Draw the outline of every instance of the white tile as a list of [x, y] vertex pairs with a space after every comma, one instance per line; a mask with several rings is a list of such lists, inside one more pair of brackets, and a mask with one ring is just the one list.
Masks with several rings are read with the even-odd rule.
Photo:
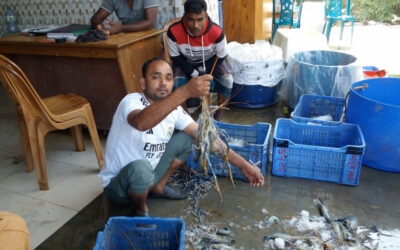
[[[15, 114], [16, 112], [14, 104], [11, 99], [8, 95], [5, 89], [1, 88], [0, 89], [0, 111], [2, 114], [5, 113], [13, 113]], [[1, 83], [0, 85], [2, 86]]]
[[0, 138], [3, 138], [0, 142], [0, 149], [2, 152], [6, 152], [10, 153], [20, 149], [22, 153], [21, 139], [17, 120], [16, 115], [11, 114], [0, 111]]
[[[67, 132], [50, 133], [45, 136], [45, 144], [46, 160], [77, 165], [92, 169], [97, 169], [99, 168], [95, 152], [90, 139], [85, 137], [84, 139], [85, 151], [81, 152], [75, 151], [75, 145], [72, 136]], [[24, 159], [23, 150], [18, 125], [17, 123], [13, 124], [9, 122], [7, 123], [2, 123], [0, 119], [0, 138], [8, 138], [0, 142], [0, 162], [0, 167], [3, 163], [3, 159], [12, 157]], [[104, 138], [101, 142], [104, 148], [105, 142]]]
[[0, 181], [4, 180], [11, 176], [12, 175], [17, 172], [24, 171], [26, 171], [26, 167], [25, 160], [23, 154], [21, 155], [15, 154], [11, 154], [7, 152], [3, 151], [0, 151]]
[[[40, 196], [40, 192], [36, 177], [35, 171], [29, 172], [25, 171], [25, 166], [18, 168], [20, 169], [15, 169], [15, 171], [4, 179], [2, 178], [0, 182], [0, 188], [10, 191], [18, 193], [32, 197], [36, 197]], [[9, 164], [7, 165], [3, 160], [0, 164], [1, 164], [1, 168], [6, 169], [10, 169], [13, 167]], [[54, 183], [54, 181], [50, 181], [50, 183]]]
[[26, 205], [20, 212], [19, 215], [23, 217], [28, 227], [31, 239], [31, 249], [35, 248], [52, 234], [78, 212], [75, 210], [56, 205], [38, 199], [34, 199]]
[[5, 211], [14, 213], [19, 214], [21, 209], [25, 207], [29, 202], [33, 200], [33, 198], [26, 196], [25, 196], [12, 192], [6, 190], [0, 189], [0, 211]]
[[79, 170], [70, 172], [68, 175], [65, 175], [62, 181], [53, 187], [51, 188], [50, 192], [46, 192], [40, 196], [40, 199], [51, 202], [55, 204], [60, 205], [77, 210], [80, 210], [97, 197], [103, 191], [100, 178], [97, 176], [99, 171], [88, 169], [82, 168]]
[[[18, 171], [16, 171], [8, 177], [0, 181], [0, 188], [33, 197], [38, 198], [48, 192], [49, 190], [45, 191], [40, 191], [37, 180], [35, 171], [28, 173], [25, 169], [21, 167]], [[60, 182], [75, 172], [86, 172], [81, 167], [68, 164], [51, 161], [47, 160], [47, 166], [48, 178], [50, 190], [53, 188]]]
[[63, 163], [67, 163], [85, 167], [93, 169], [98, 169], [98, 164], [95, 152], [90, 139], [85, 137], [84, 138], [85, 151], [81, 152], [75, 151], [75, 145], [72, 136], [68, 133], [63, 134], [57, 133], [52, 133], [47, 136], [46, 141], [46, 155], [47, 159]]

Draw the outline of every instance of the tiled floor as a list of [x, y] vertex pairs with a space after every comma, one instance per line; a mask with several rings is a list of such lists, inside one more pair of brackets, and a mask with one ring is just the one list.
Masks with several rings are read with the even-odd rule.
[[[51, 133], [47, 135], [45, 143], [50, 190], [46, 191], [39, 191], [35, 173], [26, 173], [14, 106], [3, 88], [0, 88], [0, 210], [13, 212], [22, 216], [27, 223], [31, 236], [31, 248], [35, 248], [87, 205], [102, 193], [101, 180], [97, 177], [98, 167], [95, 155], [89, 139], [85, 138], [86, 152], [75, 152], [72, 137], [66, 132]], [[400, 57], [395, 41], [400, 39], [400, 27], [371, 27], [368, 31], [368, 27], [355, 27], [353, 47], [348, 53], [354, 53], [366, 63], [389, 69], [394, 73], [400, 74], [399, 64], [396, 62]], [[246, 116], [234, 117], [236, 123], [246, 123]], [[262, 114], [266, 110], [254, 110], [255, 114]], [[105, 137], [100, 135], [104, 150]], [[338, 35], [334, 29], [331, 34], [333, 38]], [[383, 41], [390, 44], [383, 47]], [[371, 176], [374, 171], [368, 170]]]
[[[263, 237], [276, 232], [298, 234], [290, 231], [282, 221], [299, 215], [302, 210], [309, 211], [311, 217], [319, 214], [318, 210], [313, 203], [315, 199], [321, 198], [327, 206], [332, 217], [341, 218], [352, 215], [358, 217], [359, 225], [370, 227], [375, 226], [379, 228], [391, 231], [400, 228], [400, 203], [398, 199], [400, 187], [399, 174], [381, 171], [364, 166], [362, 167], [358, 186], [341, 185], [329, 182], [295, 178], [286, 178], [272, 175], [269, 163], [264, 187], [252, 188], [246, 182], [235, 180], [235, 189], [228, 178], [217, 177], [223, 198], [221, 202], [218, 193], [214, 190], [209, 190], [206, 197], [199, 202], [199, 208], [209, 213], [205, 217], [206, 221], [221, 228], [228, 227], [234, 236], [236, 249], [263, 249]], [[132, 206], [116, 206], [109, 201], [101, 194], [41, 244], [37, 248], [38, 250], [57, 249], [61, 250], [76, 249], [92, 249], [96, 242], [96, 237], [99, 231], [103, 231], [106, 223], [111, 216], [130, 216], [132, 212]], [[230, 106], [229, 112], [225, 113], [224, 120], [229, 123], [242, 124], [253, 124], [257, 122], [269, 122], [274, 128], [276, 117], [282, 117], [282, 107], [280, 102], [276, 104], [262, 109], [243, 109]], [[151, 217], [176, 217], [184, 218], [187, 228], [199, 223], [188, 209], [192, 201], [188, 199], [182, 200], [170, 200], [149, 198], [148, 203]], [[257, 226], [265, 217], [262, 209], [266, 209], [280, 219], [282, 223], [275, 225], [270, 228], [261, 228]], [[398, 237], [390, 237], [395, 243], [385, 242], [380, 249], [391, 250], [400, 249], [400, 231], [396, 230]], [[117, 242], [111, 240], [113, 246], [117, 248], [118, 244], [127, 244], [122, 240]], [[189, 249], [196, 248], [185, 241], [185, 247]], [[121, 233], [118, 228], [114, 228], [113, 233]], [[186, 232], [186, 240], [190, 234]], [[99, 242], [108, 242], [104, 240]]]
[[[89, 138], [85, 137], [86, 152], [74, 152], [74, 143], [68, 131], [51, 133], [46, 136], [45, 143], [50, 190], [44, 191], [39, 190], [35, 172], [26, 172], [25, 163], [21, 145], [15, 109], [4, 88], [0, 86], [0, 138], [4, 138], [0, 142], [0, 210], [17, 213], [25, 219], [31, 235], [31, 247], [34, 248], [38, 245], [102, 192], [100, 179], [97, 177], [98, 169], [97, 161]], [[106, 140], [102, 139], [103, 145]]]

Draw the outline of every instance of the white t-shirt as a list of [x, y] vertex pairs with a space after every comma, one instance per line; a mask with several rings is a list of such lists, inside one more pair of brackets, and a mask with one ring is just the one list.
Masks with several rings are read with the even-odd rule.
[[107, 139], [105, 155], [105, 163], [99, 175], [103, 180], [103, 187], [107, 186], [112, 178], [117, 175], [122, 168], [134, 160], [143, 159], [148, 160], [153, 168], [155, 169], [175, 129], [182, 130], [194, 121], [180, 106], [174, 110], [156, 126], [146, 131], [139, 131], [128, 123], [127, 118], [130, 113], [135, 110], [141, 110], [150, 105], [143, 93], [131, 93], [124, 97], [120, 103], [114, 116], [111, 128]]

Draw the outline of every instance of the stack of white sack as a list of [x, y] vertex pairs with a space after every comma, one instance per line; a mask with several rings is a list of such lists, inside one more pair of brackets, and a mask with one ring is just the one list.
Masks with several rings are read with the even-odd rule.
[[259, 85], [267, 87], [272, 87], [279, 83], [283, 79], [285, 75], [282, 52], [281, 48], [273, 45], [272, 46], [266, 41], [260, 40], [252, 44], [247, 43], [243, 44], [235, 42], [230, 42], [228, 45], [228, 57], [227, 55], [226, 63], [233, 77], [235, 83], [243, 85]]

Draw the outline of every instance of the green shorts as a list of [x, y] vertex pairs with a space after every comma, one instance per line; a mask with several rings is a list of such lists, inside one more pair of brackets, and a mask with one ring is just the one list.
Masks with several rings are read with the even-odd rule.
[[129, 198], [128, 191], [129, 190], [135, 194], [141, 194], [146, 192], [152, 185], [156, 185], [163, 177], [170, 166], [171, 162], [175, 158], [182, 162], [186, 161], [192, 151], [193, 139], [192, 137], [183, 132], [178, 132], [172, 136], [156, 168], [153, 170], [150, 163], [146, 160], [136, 160], [128, 164], [122, 168], [118, 175], [111, 179], [110, 183], [104, 188], [104, 193], [109, 200], [121, 205], [127, 205], [132, 203], [131, 199]]

